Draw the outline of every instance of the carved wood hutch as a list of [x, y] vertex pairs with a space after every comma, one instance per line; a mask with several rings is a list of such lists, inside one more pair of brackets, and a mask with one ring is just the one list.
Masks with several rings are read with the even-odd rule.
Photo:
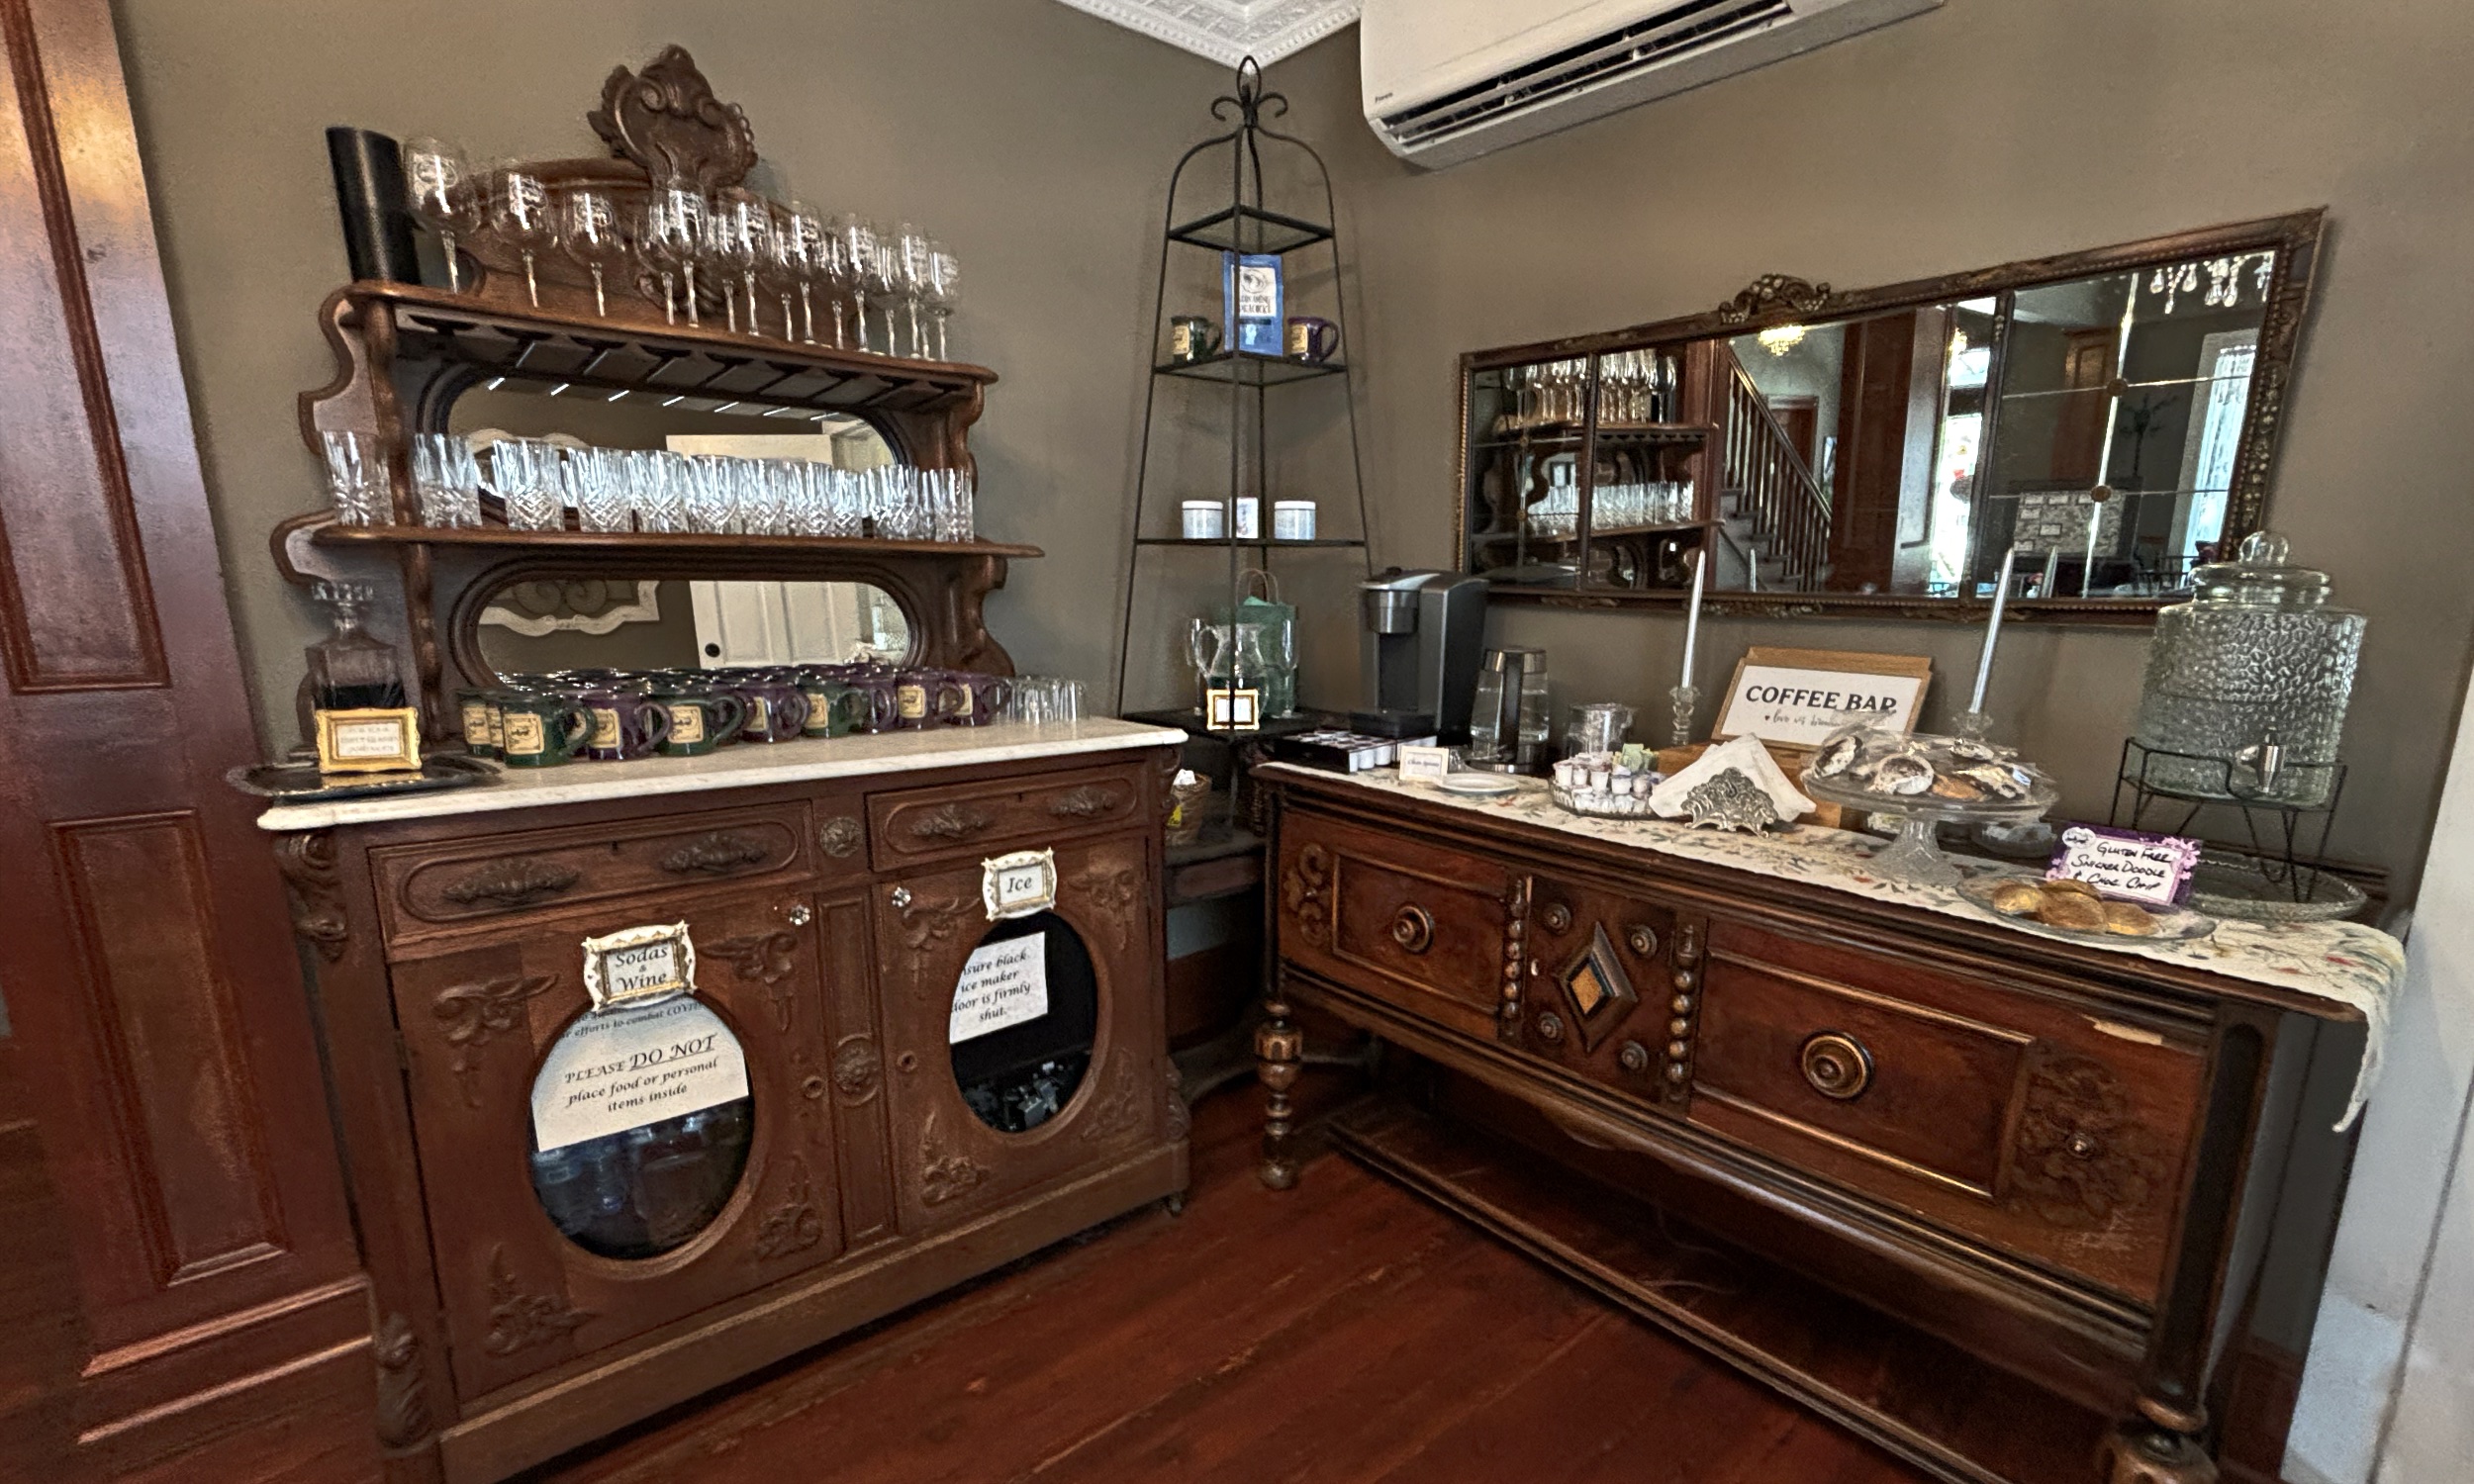
[[[1187, 1185], [1186, 1116], [1163, 1028], [1162, 825], [1182, 732], [1100, 719], [1039, 729], [1005, 724], [736, 746], [715, 754], [512, 773], [489, 788], [276, 808], [266, 815], [313, 975], [376, 1315], [377, 1434], [397, 1484], [496, 1480]], [[993, 543], [417, 527], [406, 462], [409, 434], [440, 430], [462, 391], [504, 377], [705, 411], [731, 406], [858, 417], [911, 465], [961, 469], [992, 372], [666, 321], [658, 301], [613, 287], [605, 315], [582, 271], [550, 254], [535, 262], [536, 305], [509, 245], [482, 230], [464, 237], [465, 291], [361, 281], [335, 292], [321, 313], [338, 374], [301, 400], [303, 434], [355, 429], [388, 450], [394, 520], [359, 529], [305, 515], [276, 532], [276, 560], [290, 576], [400, 570], [405, 628], [431, 736], [448, 731], [452, 687], [493, 681], [476, 629], [489, 598], [516, 580], [660, 577], [860, 581], [892, 594], [912, 635], [908, 663], [1007, 675], [1012, 663], [981, 622], [981, 601], [1032, 547]], [[553, 190], [585, 181], [627, 199], [676, 174], [707, 190], [740, 181], [756, 157], [748, 125], [673, 46], [640, 73], [615, 71], [591, 121], [617, 157], [538, 165]], [[645, 1006], [690, 1029], [669, 1039], [650, 1018], [599, 1015], [625, 946], [659, 954], [665, 980]], [[1028, 855], [1049, 894], [1000, 916], [991, 864]], [[1016, 986], [1013, 1015], [958, 1026], [957, 993], [978, 981]], [[578, 1133], [575, 1088], [613, 1116]], [[684, 1078], [710, 1096], [693, 1108], [661, 1101]], [[622, 1021], [632, 1050], [595, 1052]]]

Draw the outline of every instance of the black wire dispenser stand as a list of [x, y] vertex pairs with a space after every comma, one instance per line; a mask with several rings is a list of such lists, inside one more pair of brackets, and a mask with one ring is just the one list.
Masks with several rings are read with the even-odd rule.
[[[1292, 549], [1356, 549], [1370, 577], [1373, 572], [1353, 383], [1345, 359], [1354, 345], [1349, 330], [1330, 176], [1318, 152], [1302, 140], [1266, 125], [1288, 111], [1285, 96], [1263, 89], [1260, 65], [1249, 55], [1237, 69], [1233, 93], [1212, 100], [1211, 117], [1236, 126], [1188, 148], [1171, 175], [1155, 303], [1152, 374], [1148, 379], [1120, 634], [1115, 708], [1125, 715], [1134, 611], [1142, 555], [1181, 547], [1226, 550], [1228, 620], [1234, 624], [1243, 573], [1250, 565], [1268, 568], [1272, 554]], [[1329, 251], [1331, 315], [1339, 335], [1337, 351], [1326, 360], [1241, 353], [1230, 343], [1205, 356], [1176, 361], [1168, 356], [1166, 288], [1172, 259], [1184, 252], [1278, 254], [1283, 258], [1284, 320], [1299, 308], [1286, 300], [1290, 256], [1318, 248]], [[1273, 389], [1339, 386], [1346, 406], [1357, 535], [1324, 537], [1309, 540], [1276, 540], [1268, 478], [1268, 417]], [[1162, 387], [1201, 387], [1224, 384], [1228, 399], [1228, 487], [1222, 502], [1220, 538], [1193, 538], [1160, 533], [1151, 506], [1150, 467]], [[1309, 166], [1320, 191], [1320, 217], [1271, 210], [1266, 203], [1262, 145], [1268, 140]], [[1224, 149], [1229, 157], [1227, 203], [1198, 216], [1180, 218], [1180, 191], [1187, 168]], [[1259, 731], [1214, 731], [1199, 704], [1192, 711], [1143, 712], [1141, 718], [1185, 726], [1190, 732], [1241, 744], [1304, 726], [1270, 717]], [[1252, 537], [1238, 535], [1238, 501], [1252, 498], [1259, 521]], [[1176, 643], [1183, 647], [1183, 625], [1166, 625]]]
[[[2346, 764], [2286, 764], [2288, 772], [2317, 775], [2327, 782], [2323, 802], [2305, 806], [2270, 798], [2236, 781], [2235, 764], [2223, 758], [2146, 747], [2134, 738], [2125, 739], [2109, 822], [2115, 826], [2147, 831], [2151, 808], [2161, 820], [2180, 815], [2161, 832], [2184, 836], [2205, 810], [2234, 810], [2241, 816], [2249, 847], [2247, 863], [2272, 890], [2283, 891], [2295, 904], [2311, 901], [2319, 895], [2327, 843], [2345, 781]], [[2178, 787], [2157, 782], [2152, 774], [2158, 762], [2189, 766], [2190, 776], [2215, 780], [2215, 788]]]

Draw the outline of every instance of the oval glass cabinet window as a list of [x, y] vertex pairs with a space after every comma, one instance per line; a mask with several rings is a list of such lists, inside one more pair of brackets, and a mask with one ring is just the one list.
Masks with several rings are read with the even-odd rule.
[[1057, 913], [1045, 911], [998, 924], [967, 960], [952, 1002], [948, 1033], [953, 1073], [966, 1103], [984, 1124], [1005, 1134], [1027, 1133], [1053, 1118], [1070, 1102], [1089, 1069], [1096, 1026], [1097, 998], [1094, 963], [1081, 936]]
[[740, 1182], [753, 1133], [753, 1107], [741, 1044], [717, 1014], [690, 996], [637, 1008], [580, 1015], [553, 1044], [532, 1086], [529, 1172], [536, 1197], [561, 1235], [597, 1255], [622, 1259], [648, 1258], [689, 1243], [717, 1217]]

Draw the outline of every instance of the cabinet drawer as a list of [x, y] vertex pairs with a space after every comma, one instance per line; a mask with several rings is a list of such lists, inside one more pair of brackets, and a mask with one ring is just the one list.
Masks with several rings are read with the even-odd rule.
[[1280, 949], [1282, 957], [1444, 1025], [1477, 1036], [1493, 1037], [1507, 970], [1517, 972], [1520, 960], [1508, 934], [1510, 874], [1499, 864], [1433, 845], [1292, 814], [1282, 827]]
[[611, 824], [462, 839], [451, 844], [387, 847], [371, 852], [390, 942], [418, 935], [423, 931], [645, 891], [682, 889], [721, 881], [758, 880], [797, 873], [804, 868], [805, 806], [793, 805], [656, 817]]
[[2204, 1048], [1993, 983], [1849, 948], [1798, 940], [1723, 920], [1712, 925], [1703, 1002], [1692, 1047], [1691, 1120], [1814, 1173], [2015, 1253], [2060, 1268], [2142, 1301], [2158, 1292], [2184, 1158], [2203, 1094]]
[[1122, 825], [1143, 818], [1147, 809], [1147, 772], [1121, 766], [1046, 777], [1035, 781], [1005, 780], [877, 793], [869, 798], [869, 833], [878, 870], [893, 870], [907, 862], [1007, 845], [1034, 845], [1049, 839]]

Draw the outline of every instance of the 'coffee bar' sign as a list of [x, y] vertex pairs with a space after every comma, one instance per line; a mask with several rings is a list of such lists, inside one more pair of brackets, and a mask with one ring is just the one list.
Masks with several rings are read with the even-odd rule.
[[1751, 734], [1765, 742], [1814, 747], [1839, 727], [1856, 720], [1897, 732], [1913, 731], [1930, 679], [1931, 660], [1917, 656], [1755, 647], [1746, 651], [1722, 699], [1713, 741]]

